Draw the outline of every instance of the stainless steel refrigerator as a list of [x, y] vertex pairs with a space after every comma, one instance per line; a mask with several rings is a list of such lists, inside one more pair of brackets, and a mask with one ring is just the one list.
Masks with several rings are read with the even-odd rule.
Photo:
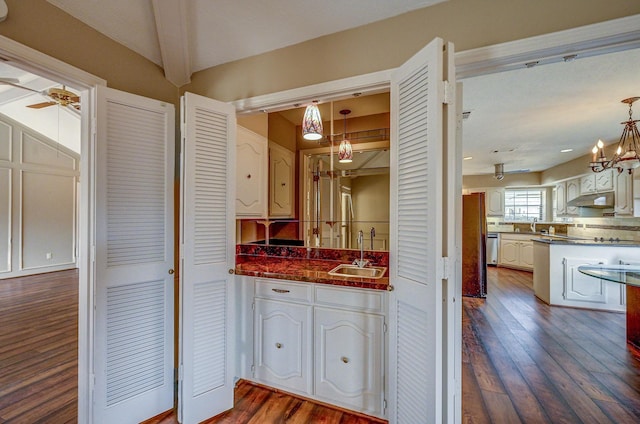
[[463, 195], [463, 217], [462, 240], [462, 295], [473, 297], [486, 297], [487, 290], [486, 279], [487, 274], [486, 251], [486, 235], [485, 198], [484, 193], [474, 193], [467, 195]]

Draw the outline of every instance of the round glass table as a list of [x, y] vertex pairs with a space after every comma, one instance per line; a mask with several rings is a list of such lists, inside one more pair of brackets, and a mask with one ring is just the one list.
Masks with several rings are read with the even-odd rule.
[[583, 265], [578, 267], [579, 272], [589, 276], [626, 285], [626, 324], [627, 340], [628, 344], [632, 345], [636, 352], [640, 352], [640, 265]]
[[640, 287], [640, 265], [624, 265], [620, 264], [618, 265], [582, 265], [578, 267], [579, 272], [589, 276], [627, 285], [632, 286]]

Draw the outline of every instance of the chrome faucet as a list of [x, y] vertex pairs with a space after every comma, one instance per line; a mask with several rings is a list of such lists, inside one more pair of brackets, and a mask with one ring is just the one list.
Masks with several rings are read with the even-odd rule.
[[374, 238], [376, 233], [375, 232], [375, 228], [373, 227], [371, 227], [370, 232], [370, 250], [374, 250]]
[[357, 267], [362, 268], [367, 265], [369, 261], [365, 259], [364, 258], [364, 235], [362, 230], [358, 231], [358, 236], [357, 241], [360, 246], [360, 259], [354, 259], [353, 264], [359, 266]]
[[531, 223], [530, 227], [533, 233], [537, 232], [536, 231], [536, 225], [537, 219], [535, 216], [533, 219], [532, 225]]

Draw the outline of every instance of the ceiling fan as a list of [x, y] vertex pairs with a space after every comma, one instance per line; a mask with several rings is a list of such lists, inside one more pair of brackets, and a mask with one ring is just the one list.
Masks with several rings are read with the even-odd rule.
[[80, 96], [70, 91], [63, 85], [62, 88], [53, 87], [43, 91], [39, 91], [19, 84], [19, 80], [15, 78], [10, 78], [0, 77], [0, 84], [4, 84], [34, 92], [50, 98], [49, 101], [28, 105], [29, 108], [39, 109], [55, 105], [68, 106], [78, 110], [80, 109]]
[[497, 180], [501, 180], [503, 179], [505, 174], [510, 174], [523, 173], [530, 172], [530, 170], [528, 169], [519, 169], [508, 171], [504, 171], [504, 163], [496, 163], [498, 164], [494, 164], [494, 176]]

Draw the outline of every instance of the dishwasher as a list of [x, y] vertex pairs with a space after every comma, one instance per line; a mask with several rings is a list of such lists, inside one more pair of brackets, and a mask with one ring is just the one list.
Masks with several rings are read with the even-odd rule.
[[498, 233], [487, 233], [486, 240], [486, 245], [487, 265], [492, 266], [497, 266], [498, 258]]

